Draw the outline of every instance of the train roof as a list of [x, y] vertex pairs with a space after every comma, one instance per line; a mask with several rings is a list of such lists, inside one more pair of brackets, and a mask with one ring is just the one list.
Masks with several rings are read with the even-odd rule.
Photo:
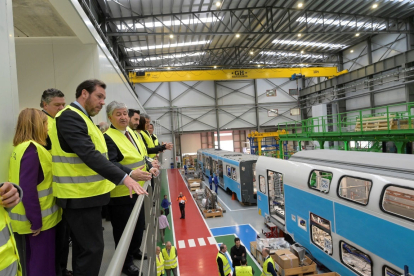
[[257, 161], [259, 157], [255, 155], [243, 154], [239, 155], [231, 156], [223, 156], [227, 159], [234, 160], [239, 162], [246, 161], [255, 160]]
[[318, 164], [331, 167], [346, 168], [361, 171], [374, 172], [378, 174], [393, 176], [399, 175], [400, 177], [403, 175], [407, 178], [414, 179], [414, 156], [407, 154], [378, 153], [372, 152], [341, 151], [339, 150], [309, 150], [307, 151], [301, 151], [294, 154], [289, 160], [290, 161]]

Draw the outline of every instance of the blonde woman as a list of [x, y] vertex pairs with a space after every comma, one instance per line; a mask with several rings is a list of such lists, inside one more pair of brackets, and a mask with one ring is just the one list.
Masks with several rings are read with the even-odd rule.
[[9, 181], [18, 185], [23, 190], [24, 196], [21, 202], [12, 209], [10, 215], [13, 231], [17, 233], [23, 245], [23, 250], [19, 253], [22, 259], [26, 260], [25, 268], [27, 276], [55, 276], [55, 226], [61, 219], [61, 210], [56, 204], [52, 188], [52, 158], [50, 154], [44, 147], [46, 144], [48, 125], [47, 115], [40, 111], [32, 108], [23, 109], [18, 118], [17, 127], [13, 142], [14, 148], [10, 161], [9, 174]]

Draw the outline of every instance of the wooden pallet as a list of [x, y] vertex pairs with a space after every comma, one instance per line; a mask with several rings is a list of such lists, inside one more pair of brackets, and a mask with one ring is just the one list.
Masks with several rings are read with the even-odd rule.
[[361, 124], [362, 126], [362, 131], [373, 131], [384, 130], [388, 130], [388, 125], [391, 130], [395, 123], [396, 125], [396, 121], [394, 121], [395, 115], [389, 115], [389, 117], [385, 116], [372, 117], [362, 118], [362, 122], [358, 119], [357, 119], [354, 132], [358, 132], [361, 131]]
[[304, 262], [305, 265], [300, 267], [292, 268], [287, 269], [279, 268], [278, 275], [283, 276], [301, 276], [312, 275], [316, 274], [316, 267], [317, 269], [316, 263], [312, 261], [309, 257], [306, 256], [306, 260]]
[[[216, 212], [208, 213], [207, 210], [203, 210], [203, 214], [205, 218], [212, 218], [219, 217], [223, 217], [223, 212], [219, 210], [220, 211]], [[215, 211], [215, 209], [212, 210]]]
[[192, 191], [197, 191], [195, 190], [200, 189], [200, 186], [193, 187], [189, 186], [189, 189]]

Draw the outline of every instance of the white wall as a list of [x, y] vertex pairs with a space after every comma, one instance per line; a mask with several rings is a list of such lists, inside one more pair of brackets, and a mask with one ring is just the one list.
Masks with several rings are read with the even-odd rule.
[[8, 180], [8, 170], [9, 160], [12, 150], [12, 140], [14, 135], [16, 122], [18, 114], [18, 96], [14, 42], [14, 34], [12, 10], [12, 0], [7, 0], [5, 1], [0, 1], [0, 85], [0, 146], [1, 150], [0, 167], [0, 183]]
[[191, 153], [196, 153], [199, 148], [200, 150], [201, 146], [201, 138], [199, 133], [187, 133], [189, 134], [185, 134], [181, 135], [181, 148], [182, 154]]
[[[52, 37], [50, 38], [16, 38], [17, 70], [20, 95], [19, 100], [20, 109], [28, 107], [39, 108], [40, 98], [43, 91], [48, 88], [56, 88], [61, 90], [65, 95], [66, 102], [69, 103], [75, 100], [75, 92], [76, 88], [82, 81], [92, 78], [96, 78], [103, 81], [108, 85], [106, 90], [107, 96], [106, 103], [116, 100], [127, 103], [128, 107], [133, 108], [140, 108], [138, 100], [132, 93], [132, 89], [127, 89], [121, 77], [112, 66], [97, 44], [84, 44], [76, 37]], [[94, 119], [95, 122], [106, 121], [105, 113], [103, 109]]]

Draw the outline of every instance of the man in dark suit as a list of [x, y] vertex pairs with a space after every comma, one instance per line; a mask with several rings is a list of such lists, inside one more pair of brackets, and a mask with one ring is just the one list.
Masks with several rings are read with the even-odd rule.
[[73, 242], [73, 271], [75, 276], [80, 275], [97, 276], [100, 269], [104, 247], [101, 213], [102, 206], [108, 204], [110, 200], [109, 192], [117, 185], [123, 184], [129, 189], [131, 198], [133, 190], [138, 194], [148, 194], [134, 179], [139, 175], [138, 170], [131, 171], [130, 176], [107, 159], [107, 149], [103, 135], [93, 122], [91, 116], [97, 115], [105, 103], [106, 93], [106, 85], [98, 80], [88, 80], [81, 83], [76, 90], [76, 100], [55, 116], [56, 126], [49, 135], [53, 144], [52, 153], [53, 191], [59, 205], [63, 208], [63, 212], [71, 230]]
[[[127, 106], [123, 103], [113, 101], [107, 105], [106, 109], [108, 118], [111, 123], [109, 128], [104, 135], [108, 150], [109, 160], [115, 165], [128, 174], [136, 167], [145, 166], [149, 172], [141, 171], [140, 184], [143, 185], [145, 181], [151, 179], [151, 174], [158, 175], [158, 169], [152, 167], [151, 163], [146, 161], [146, 155], [145, 146], [139, 142], [138, 138], [128, 126], [129, 120]], [[117, 246], [138, 197], [135, 193], [131, 199], [128, 195], [128, 191], [125, 187], [119, 186], [111, 191], [111, 200], [109, 205], [109, 209], [115, 244]], [[145, 224], [145, 213], [144, 206], [142, 206], [126, 258], [124, 263], [123, 272], [129, 276], [139, 275], [139, 268], [133, 264], [133, 255], [142, 255], [140, 250]]]

